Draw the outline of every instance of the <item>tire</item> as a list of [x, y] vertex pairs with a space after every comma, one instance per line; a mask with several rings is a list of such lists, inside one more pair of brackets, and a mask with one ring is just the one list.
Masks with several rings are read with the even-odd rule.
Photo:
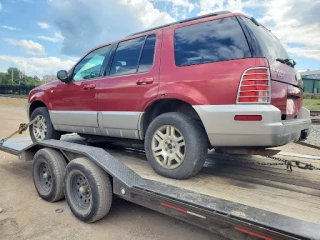
[[[36, 122], [29, 127], [29, 130], [31, 138], [33, 142], [49, 139], [60, 139], [61, 135], [61, 133], [55, 130], [53, 127], [50, 117], [49, 113], [46, 107], [39, 107], [34, 110], [31, 115], [30, 118], [32, 120], [37, 116], [41, 116], [41, 120]], [[37, 131], [36, 128], [39, 129], [41, 126], [43, 130], [43, 128], [44, 124], [46, 126], [46, 131], [39, 135], [36, 134]], [[43, 124], [40, 124], [41, 121], [44, 120]], [[41, 125], [40, 127], [37, 125]]]
[[40, 197], [45, 200], [49, 202], [55, 202], [63, 199], [64, 197], [63, 185], [65, 169], [67, 165], [66, 161], [63, 155], [57, 150], [48, 148], [45, 148], [38, 151], [35, 155], [33, 162], [33, 179], [35, 187]]
[[64, 183], [66, 200], [72, 212], [79, 220], [91, 223], [97, 221], [106, 216], [109, 211], [110, 210], [113, 198], [112, 186], [109, 177], [102, 169], [85, 157], [81, 157], [74, 160], [69, 163], [66, 169]]
[[[186, 179], [192, 177], [201, 170], [205, 162], [208, 150], [208, 142], [206, 132], [199, 121], [192, 119], [181, 113], [172, 112], [160, 115], [153, 120], [146, 131], [145, 142], [145, 150], [148, 161], [154, 171], [163, 176], [176, 179]], [[162, 131], [162, 137], [167, 140], [161, 144], [158, 137], [154, 137], [155, 133], [159, 131], [161, 132], [165, 127], [165, 135]], [[174, 136], [176, 137], [171, 138], [168, 135], [168, 126], [174, 127]], [[172, 146], [172, 150], [169, 149], [169, 146], [166, 141], [173, 141]], [[180, 163], [175, 160], [170, 161], [171, 157], [181, 159]], [[184, 140], [184, 147], [181, 139], [181, 135]], [[165, 164], [165, 156], [169, 156], [166, 160], [167, 164]], [[157, 149], [157, 151], [153, 151], [152, 148]], [[172, 166], [169, 166], [169, 162], [171, 162]], [[159, 153], [159, 156], [155, 156]]]

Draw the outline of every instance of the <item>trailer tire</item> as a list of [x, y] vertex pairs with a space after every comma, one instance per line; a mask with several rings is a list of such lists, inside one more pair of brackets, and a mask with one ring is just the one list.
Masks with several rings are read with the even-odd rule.
[[[59, 140], [61, 136], [60, 132], [55, 130], [52, 124], [49, 113], [46, 107], [37, 107], [32, 113], [30, 117], [31, 120], [40, 115], [41, 119], [39, 122], [42, 121], [44, 122], [41, 124], [36, 121], [34, 124], [30, 125], [29, 130], [32, 141], [35, 142], [42, 140], [51, 139], [55, 139]], [[36, 127], [40, 129], [40, 128], [43, 129], [43, 124], [46, 128], [46, 131], [41, 134], [40, 134], [36, 136], [36, 134], [34, 130]], [[40, 131], [42, 130], [37, 130]]]
[[67, 165], [66, 161], [64, 157], [58, 150], [47, 148], [43, 148], [36, 153], [33, 160], [33, 179], [35, 187], [40, 197], [45, 200], [49, 202], [55, 202], [63, 199], [64, 197], [63, 185], [64, 175], [65, 169]]
[[81, 157], [70, 162], [67, 166], [64, 181], [66, 200], [72, 212], [79, 220], [92, 223], [99, 220], [108, 214], [112, 204], [113, 195], [111, 182], [109, 176], [98, 166], [87, 158]]
[[208, 144], [207, 135], [201, 123], [197, 120], [193, 119], [182, 113], [174, 112], [165, 113], [155, 118], [148, 127], [145, 138], [145, 150], [148, 161], [152, 168], [159, 174], [166, 177], [177, 179], [186, 179], [191, 177], [200, 171], [205, 162], [208, 150]]

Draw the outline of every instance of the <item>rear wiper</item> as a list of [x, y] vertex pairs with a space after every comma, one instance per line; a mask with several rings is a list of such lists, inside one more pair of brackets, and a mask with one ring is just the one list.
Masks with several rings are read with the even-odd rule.
[[287, 59], [289, 58], [285, 59], [278, 58], [275, 60], [290, 66], [293, 67], [297, 64], [296, 63], [293, 59]]

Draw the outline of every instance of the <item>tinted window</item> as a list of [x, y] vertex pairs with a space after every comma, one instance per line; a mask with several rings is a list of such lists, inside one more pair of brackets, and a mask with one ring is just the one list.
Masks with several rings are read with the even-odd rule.
[[251, 35], [257, 40], [258, 46], [262, 55], [262, 56], [259, 57], [266, 57], [272, 59], [282, 58], [284, 59], [289, 58], [289, 57], [286, 51], [283, 47], [280, 42], [273, 34], [263, 27], [262, 26], [258, 26], [255, 24], [249, 19], [245, 17], [241, 17], [250, 34]]
[[176, 29], [174, 36], [175, 60], [177, 66], [182, 66], [229, 60], [252, 57], [244, 34], [238, 22], [235, 17], [230, 17], [192, 25]]
[[110, 72], [110, 75], [122, 75], [136, 73], [138, 65], [140, 55], [143, 44], [145, 40], [145, 37], [141, 37], [139, 38], [133, 39], [125, 41], [119, 43], [117, 49], [115, 53]]
[[101, 69], [105, 58], [109, 52], [109, 51], [111, 47], [110, 45], [97, 49], [90, 53], [80, 61], [74, 69], [73, 76], [73, 80], [76, 81], [80, 81], [88, 79], [96, 78], [101, 76]]
[[154, 58], [155, 47], [156, 39], [156, 35], [151, 35], [147, 37], [141, 56], [138, 72], [145, 72], [150, 70], [153, 64]]

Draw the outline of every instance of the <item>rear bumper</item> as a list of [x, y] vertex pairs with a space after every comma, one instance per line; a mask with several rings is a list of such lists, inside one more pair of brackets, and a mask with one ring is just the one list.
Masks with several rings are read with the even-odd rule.
[[[299, 140], [301, 136], [302, 131], [304, 131], [303, 136], [306, 137], [309, 135], [309, 129], [311, 122], [309, 109], [301, 108], [297, 119], [281, 121], [281, 114], [280, 110], [272, 105], [204, 105], [202, 106], [193, 106], [199, 115], [203, 123], [209, 138], [210, 143], [214, 147], [273, 147], [282, 145]], [[235, 115], [262, 115], [262, 121], [235, 121], [234, 119]]]

